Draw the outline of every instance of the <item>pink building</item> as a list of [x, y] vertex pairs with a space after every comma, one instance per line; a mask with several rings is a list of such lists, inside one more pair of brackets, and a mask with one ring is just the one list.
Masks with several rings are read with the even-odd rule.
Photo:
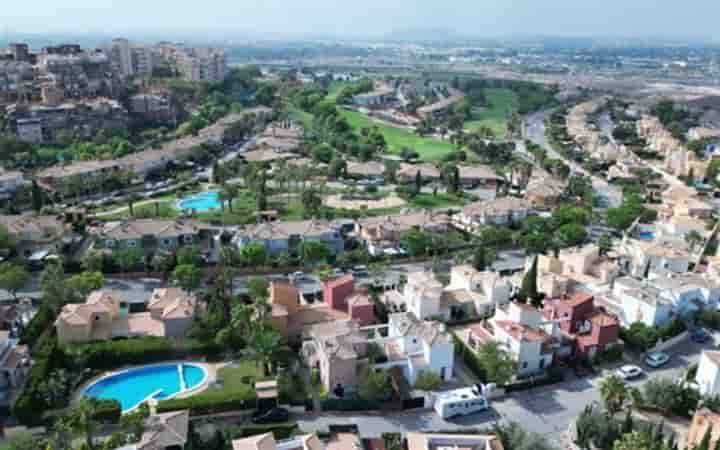
[[354, 282], [353, 274], [349, 274], [342, 277], [326, 282], [323, 289], [323, 300], [333, 309], [343, 311], [348, 311], [347, 298], [355, 291]]
[[356, 292], [347, 299], [348, 311], [350, 318], [357, 321], [361, 326], [367, 326], [375, 323], [374, 309], [374, 305], [368, 294], [364, 292]]

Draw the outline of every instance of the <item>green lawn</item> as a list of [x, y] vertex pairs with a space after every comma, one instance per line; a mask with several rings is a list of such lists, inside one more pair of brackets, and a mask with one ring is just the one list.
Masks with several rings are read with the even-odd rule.
[[223, 388], [232, 391], [242, 389], [249, 385], [253, 387], [255, 382], [265, 378], [261, 369], [255, 361], [250, 360], [237, 361], [238, 367], [233, 367], [227, 366], [218, 370], [218, 379], [222, 380]]
[[426, 161], [436, 161], [441, 159], [446, 155], [452, 152], [454, 149], [451, 143], [447, 141], [442, 141], [431, 138], [424, 138], [419, 136], [408, 130], [395, 127], [382, 123], [374, 121], [362, 113], [342, 109], [341, 113], [348, 121], [353, 128], [358, 131], [363, 128], [378, 127], [383, 134], [388, 145], [391, 153], [399, 154], [403, 147], [410, 147], [420, 154], [420, 158]]
[[350, 86], [352, 84], [348, 82], [338, 81], [333, 81], [330, 85], [328, 89], [328, 93], [325, 99], [334, 102], [339, 94], [346, 86]]
[[408, 201], [408, 207], [415, 208], [425, 208], [429, 209], [436, 208], [444, 208], [464, 205], [468, 200], [449, 194], [438, 193], [437, 195], [422, 193]]
[[286, 108], [289, 114], [290, 119], [301, 123], [305, 128], [310, 129], [312, 126], [313, 119], [313, 115], [293, 106], [288, 104]]
[[507, 132], [507, 114], [517, 108], [517, 96], [512, 90], [503, 88], [489, 88], [484, 91], [490, 106], [483, 108], [473, 108], [471, 120], [465, 123], [465, 129], [468, 131], [474, 131], [483, 126], [487, 126], [494, 132], [497, 137], [501, 138], [505, 136]]

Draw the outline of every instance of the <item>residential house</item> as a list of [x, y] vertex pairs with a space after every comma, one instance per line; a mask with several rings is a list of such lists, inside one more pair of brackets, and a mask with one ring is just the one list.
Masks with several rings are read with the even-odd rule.
[[375, 323], [374, 308], [374, 304], [367, 292], [363, 290], [356, 290], [353, 275], [349, 274], [342, 277], [332, 280], [327, 281], [324, 285], [323, 290], [323, 301], [332, 309], [345, 312], [349, 315], [349, 318], [356, 321], [362, 326], [371, 325]]
[[189, 422], [189, 410], [182, 410], [165, 413], [156, 413], [152, 414], [145, 420], [142, 434], [139, 442], [126, 445], [116, 450], [180, 450], [184, 448], [188, 440]]
[[444, 450], [451, 449], [474, 450], [503, 450], [503, 446], [500, 440], [497, 436], [489, 434], [463, 434], [421, 433], [411, 432], [405, 434], [407, 445], [407, 450]]
[[693, 258], [691, 253], [688, 249], [688, 244], [683, 240], [658, 236], [653, 241], [646, 241], [638, 239], [632, 239], [626, 236], [618, 248], [619, 260], [623, 272], [627, 273], [635, 277], [642, 278], [653, 271], [668, 270], [680, 274], [688, 272]]
[[565, 192], [565, 183], [555, 178], [548, 173], [543, 171], [542, 173], [534, 173], [532, 177], [527, 184], [525, 188], [524, 199], [530, 202], [533, 208], [540, 210], [549, 210], [554, 208], [560, 204]]
[[[591, 244], [582, 247], [562, 249], [557, 258], [553, 255], [538, 255], [538, 289], [549, 297], [558, 297], [564, 295], [570, 290], [577, 286], [593, 291], [611, 284], [613, 280], [619, 276], [620, 272], [617, 262], [605, 256], [601, 256], [597, 245]], [[529, 268], [533, 262], [531, 258], [527, 263]]]
[[90, 228], [89, 232], [95, 240], [93, 247], [111, 252], [125, 250], [136, 249], [146, 253], [150, 253], [158, 251], [173, 252], [182, 247], [198, 247], [211, 229], [194, 220], [178, 219], [139, 219], [103, 223], [98, 227]]
[[31, 357], [29, 347], [25, 345], [19, 345], [17, 338], [12, 338], [10, 332], [4, 330], [0, 332], [0, 393], [6, 394], [0, 402], [9, 401], [19, 393], [23, 386], [24, 382], [28, 375], [31, 367]]
[[454, 225], [461, 229], [468, 231], [476, 230], [477, 228], [488, 225], [507, 225], [520, 222], [529, 216], [533, 211], [531, 204], [525, 200], [512, 197], [502, 197], [494, 200], [477, 202], [465, 206], [460, 213], [454, 219]]
[[433, 181], [438, 181], [441, 177], [440, 171], [436, 166], [427, 163], [417, 164], [412, 164], [402, 163], [396, 173], [396, 177], [399, 182], [408, 183], [414, 182], [419, 172], [422, 182]]
[[400, 249], [400, 242], [403, 235], [412, 230], [419, 230], [431, 233], [442, 233], [449, 230], [450, 218], [447, 214], [428, 211], [424, 212], [367, 218], [359, 220], [356, 225], [356, 235], [365, 243], [369, 253], [374, 256], [378, 256], [388, 253], [397, 253]]
[[284, 160], [291, 160], [297, 157], [295, 154], [280, 152], [272, 148], [262, 144], [258, 149], [245, 152], [240, 155], [246, 161], [250, 163], [272, 163]]
[[509, 302], [511, 287], [508, 281], [503, 279], [500, 275], [492, 272], [480, 272], [469, 266], [464, 265], [452, 267], [450, 284], [445, 287], [439, 282], [432, 272], [412, 272], [407, 275], [407, 281], [402, 291], [397, 290], [385, 292], [379, 299], [393, 311], [408, 311], [423, 320], [433, 318], [446, 321], [454, 320], [475, 315], [486, 316], [492, 315], [496, 306]]
[[[315, 434], [297, 435], [286, 440], [276, 441], [272, 433], [265, 433], [241, 439], [232, 440], [232, 450], [325, 450], [324, 446]], [[339, 450], [353, 450], [353, 448], [344, 448]]]
[[13, 238], [18, 254], [28, 258], [37, 252], [59, 252], [62, 248], [63, 243], [62, 240], [67, 235], [69, 228], [62, 218], [57, 216], [24, 214], [22, 215], [0, 215], [0, 225], [4, 226], [8, 231], [9, 235]]
[[615, 280], [611, 295], [607, 300], [617, 305], [616, 310], [624, 326], [629, 326], [639, 321], [650, 327], [658, 327], [666, 323], [674, 317], [674, 306], [670, 300], [662, 296], [661, 290], [644, 280], [628, 277], [622, 277]]
[[498, 176], [491, 167], [483, 165], [478, 165], [474, 166], [459, 166], [459, 180], [462, 186], [468, 189], [480, 188], [488, 190], [496, 191], [498, 185], [504, 181], [503, 177]]
[[395, 100], [395, 90], [387, 86], [382, 85], [378, 85], [374, 90], [366, 93], [363, 93], [353, 96], [352, 101], [353, 105], [366, 108], [383, 108]]
[[262, 245], [270, 255], [287, 254], [294, 254], [298, 252], [300, 245], [304, 242], [319, 242], [325, 244], [332, 255], [344, 251], [344, 240], [338, 225], [332, 222], [317, 220], [307, 220], [305, 221], [281, 222], [268, 222], [247, 226], [238, 230], [232, 238], [232, 242], [238, 249], [242, 249], [247, 244], [254, 243]]
[[[302, 140], [303, 134], [302, 128], [297, 127], [290, 123], [276, 123], [268, 126], [263, 133], [259, 136], [255, 142], [255, 146], [268, 148], [280, 153], [292, 152], [298, 148]], [[261, 110], [263, 115], [269, 115], [272, 110]]]
[[545, 300], [543, 312], [546, 319], [557, 323], [560, 331], [573, 342], [573, 356], [577, 358], [587, 358], [591, 359], [618, 344], [620, 327], [618, 318], [614, 315], [607, 312], [602, 308], [595, 305], [593, 295], [579, 292], [569, 296]]
[[179, 288], [163, 288], [154, 290], [148, 300], [146, 312], [130, 313], [128, 304], [117, 292], [106, 290], [93, 291], [87, 298], [85, 303], [64, 305], [55, 322], [58, 340], [61, 344], [143, 336], [155, 336], [178, 339], [183, 337], [191, 326], [198, 312], [197, 302], [194, 296], [189, 295]]
[[496, 309], [495, 316], [485, 323], [471, 326], [466, 333], [465, 339], [470, 348], [476, 351], [485, 343], [493, 342], [497, 343], [512, 356], [517, 363], [517, 374], [521, 377], [533, 375], [543, 371], [552, 365], [555, 349], [558, 345], [558, 335], [555, 323], [544, 318], [542, 312], [529, 305], [514, 302]]
[[320, 302], [308, 303], [304, 301], [297, 287], [285, 282], [274, 281], [270, 286], [271, 322], [274, 328], [284, 337], [292, 342], [300, 342], [308, 330], [313, 326], [319, 324], [347, 321], [351, 318], [346, 310], [336, 309], [326, 302]]
[[378, 162], [362, 162], [348, 161], [346, 165], [346, 173], [349, 177], [356, 178], [375, 179], [379, 180], [384, 178], [385, 172], [385, 164]]
[[689, 429], [685, 437], [684, 448], [687, 450], [698, 448], [702, 448], [700, 445], [708, 432], [710, 432], [709, 448], [716, 448], [720, 442], [720, 414], [714, 412], [707, 408], [701, 408], [696, 411], [694, 415]]
[[708, 350], [703, 350], [698, 366], [697, 372], [695, 377], [695, 381], [699, 387], [700, 395], [711, 397], [720, 394], [720, 351]]
[[309, 339], [304, 342], [302, 352], [309, 366], [319, 369], [323, 386], [329, 391], [335, 391], [339, 386], [343, 389], [354, 389], [357, 384], [357, 377], [361, 361], [366, 358], [369, 345], [373, 345], [385, 355], [384, 361], [375, 363], [373, 368], [387, 370], [398, 367], [412, 386], [418, 375], [426, 370], [438, 375], [446, 381], [452, 378], [454, 359], [454, 346], [452, 337], [441, 323], [421, 320], [409, 313], [389, 314], [389, 324], [361, 328], [355, 321], [336, 322], [314, 325], [308, 332]]

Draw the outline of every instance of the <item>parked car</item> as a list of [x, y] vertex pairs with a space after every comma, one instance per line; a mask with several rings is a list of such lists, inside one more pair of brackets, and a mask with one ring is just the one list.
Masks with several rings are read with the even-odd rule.
[[662, 352], [654, 352], [647, 355], [645, 359], [645, 363], [649, 366], [653, 368], [658, 368], [667, 363], [670, 358], [669, 355]]
[[693, 331], [691, 335], [691, 340], [694, 342], [699, 343], [701, 344], [706, 343], [711, 340], [711, 335], [703, 328], [698, 328]]
[[254, 414], [252, 418], [252, 422], [256, 424], [263, 424], [285, 422], [289, 421], [289, 410], [282, 408], [276, 408], [261, 412], [259, 411]]
[[640, 367], [633, 365], [626, 365], [621, 367], [616, 371], [616, 375], [623, 379], [627, 380], [637, 378], [643, 375], [643, 371]]
[[356, 277], [365, 277], [369, 275], [369, 272], [367, 266], [363, 265], [357, 265], [359, 266], [354, 266], [351, 270], [352, 275]]
[[301, 271], [297, 271], [287, 275], [287, 279], [288, 278], [290, 282], [293, 282], [301, 280], [305, 277], [305, 273]]

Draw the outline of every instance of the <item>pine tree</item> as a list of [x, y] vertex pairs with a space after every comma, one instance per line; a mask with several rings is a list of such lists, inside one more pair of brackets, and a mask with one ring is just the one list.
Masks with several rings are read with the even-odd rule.
[[43, 204], [42, 193], [40, 189], [35, 180], [34, 179], [32, 183], [31, 194], [33, 210], [38, 213], [41, 211]]
[[518, 294], [518, 299], [523, 302], [527, 302], [528, 299], [535, 299], [539, 298], [537, 286], [538, 258], [536, 255], [531, 267], [524, 276], [522, 283], [521, 288]]
[[421, 173], [419, 170], [416, 172], [415, 181], [415, 193], [416, 195], [420, 194], [422, 187], [422, 178]]
[[480, 246], [476, 251], [473, 256], [473, 267], [477, 270], [483, 272], [486, 268], [486, 252], [484, 247]]

